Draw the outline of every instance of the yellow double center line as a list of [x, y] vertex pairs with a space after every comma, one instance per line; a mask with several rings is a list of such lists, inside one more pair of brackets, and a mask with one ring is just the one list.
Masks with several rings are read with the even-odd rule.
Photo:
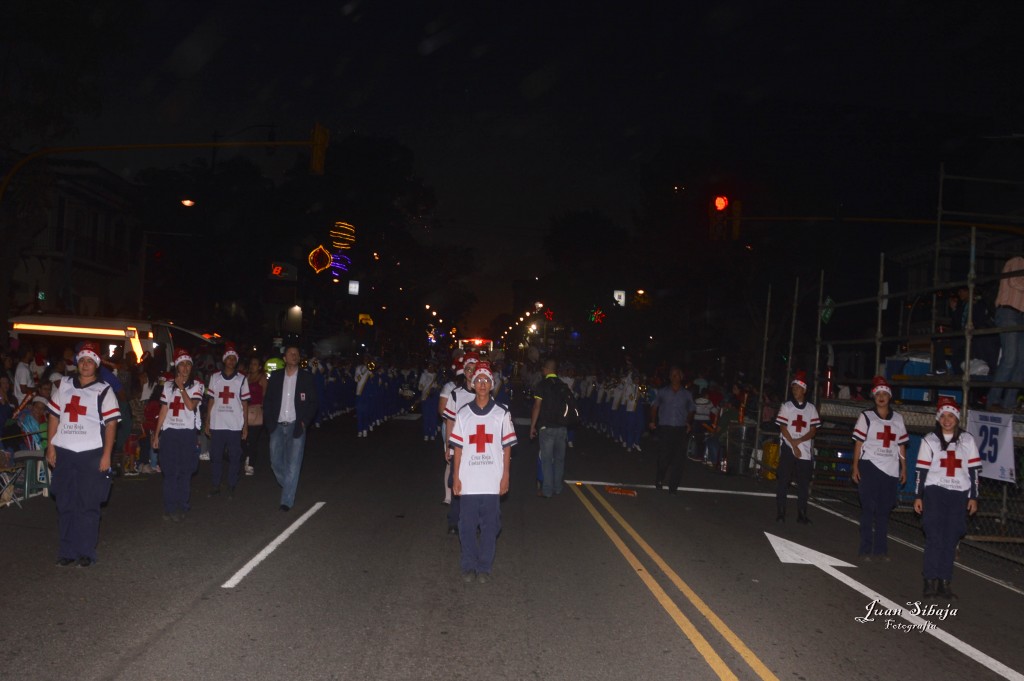
[[[645, 568], [641, 562], [580, 489], [580, 485], [573, 485], [572, 489], [579, 499], [654, 596], [715, 672], [720, 679], [734, 680], [738, 678], [711, 645]], [[655, 563], [689, 601], [744, 660], [761, 680], [779, 680], [756, 655], [640, 536], [608, 502], [600, 493], [591, 486], [587, 486], [592, 496], [603, 506], [605, 510]]]

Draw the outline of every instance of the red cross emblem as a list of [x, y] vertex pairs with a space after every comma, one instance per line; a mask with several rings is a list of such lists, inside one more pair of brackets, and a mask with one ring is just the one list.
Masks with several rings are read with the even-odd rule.
[[180, 411], [186, 408], [179, 395], [175, 395], [175, 396], [172, 402], [169, 406], [169, 408], [173, 413], [173, 417], [178, 417]]
[[940, 466], [946, 468], [946, 476], [951, 477], [955, 476], [956, 470], [962, 467], [962, 463], [955, 455], [955, 451], [951, 450], [947, 451], [947, 455], [946, 459], [940, 461]]
[[808, 426], [807, 422], [803, 420], [802, 415], [798, 415], [796, 419], [791, 424], [796, 434], [799, 434], [807, 424]]
[[79, 416], [84, 416], [87, 412], [87, 407], [80, 404], [80, 396], [74, 394], [68, 404], [65, 405], [64, 412], [70, 414], [69, 421], [77, 424]]
[[494, 441], [494, 435], [486, 433], [484, 424], [478, 424], [476, 430], [475, 434], [469, 436], [469, 442], [477, 446], [476, 453], [481, 453], [485, 452], [486, 445]]
[[889, 425], [886, 425], [883, 432], [876, 433], [876, 438], [882, 441], [883, 447], [888, 448], [892, 441], [896, 439], [896, 435], [892, 433]]
[[222, 390], [218, 395], [219, 398], [222, 399], [224, 404], [227, 405], [231, 398], [235, 397], [235, 393], [232, 393], [229, 386], [224, 386]]

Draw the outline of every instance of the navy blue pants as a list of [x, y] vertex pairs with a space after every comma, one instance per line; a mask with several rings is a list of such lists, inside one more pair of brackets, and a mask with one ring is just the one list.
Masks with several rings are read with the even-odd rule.
[[210, 430], [210, 449], [211, 475], [211, 483], [214, 488], [218, 487], [221, 483], [223, 475], [223, 461], [226, 449], [228, 459], [228, 468], [227, 483], [230, 488], [234, 488], [239, 482], [241, 471], [242, 443], [241, 438], [241, 431], [225, 430]]
[[[453, 492], [447, 514], [448, 527], [458, 527], [460, 523], [461, 513], [461, 496], [456, 496]], [[454, 455], [451, 460], [451, 466], [449, 470], [448, 481], [448, 487], [452, 489], [454, 480], [455, 460]]]
[[56, 446], [57, 461], [52, 473], [50, 492], [54, 495], [59, 517], [59, 558], [66, 559], [88, 558], [95, 562], [100, 520], [100, 506], [108, 498], [111, 488], [111, 480], [108, 473], [98, 471], [103, 449], [75, 452]]
[[858, 465], [860, 476], [858, 490], [861, 504], [860, 527], [860, 540], [859, 555], [887, 555], [887, 531], [890, 513], [897, 501], [898, 487], [898, 478], [886, 474], [869, 461], [861, 460]]
[[925, 486], [923, 501], [923, 527], [926, 537], [923, 574], [924, 579], [951, 580], [957, 544], [966, 531], [966, 508], [968, 500], [968, 492], [947, 490], [937, 485]]
[[160, 449], [159, 460], [164, 479], [163, 484], [163, 497], [164, 511], [168, 513], [185, 512], [189, 510], [190, 488], [191, 478], [198, 468], [198, 453], [196, 449], [197, 438], [196, 431], [191, 429], [168, 429], [161, 431], [159, 438]]
[[805, 515], [807, 511], [809, 491], [809, 487], [813, 472], [813, 461], [797, 459], [789, 447], [784, 444], [780, 446], [780, 457], [777, 472], [777, 508], [779, 516], [785, 514], [787, 494], [790, 482], [795, 476], [797, 488], [797, 509], [799, 514]]
[[462, 495], [459, 531], [461, 546], [460, 568], [463, 573], [473, 571], [479, 573], [490, 574], [493, 565], [496, 549], [496, 540], [501, 527], [500, 510], [500, 496], [496, 494], [480, 494], [476, 495]]

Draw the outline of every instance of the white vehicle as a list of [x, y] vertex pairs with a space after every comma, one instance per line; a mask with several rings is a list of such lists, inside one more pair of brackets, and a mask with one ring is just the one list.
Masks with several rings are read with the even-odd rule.
[[25, 315], [9, 319], [11, 337], [35, 347], [61, 345], [55, 338], [68, 338], [68, 345], [87, 340], [99, 343], [106, 357], [126, 357], [133, 352], [138, 363], [145, 355], [152, 356], [161, 371], [172, 366], [175, 345], [180, 345], [195, 353], [203, 346], [214, 346], [221, 340], [217, 334], [203, 334], [177, 326], [170, 322], [92, 317], [41, 315]]

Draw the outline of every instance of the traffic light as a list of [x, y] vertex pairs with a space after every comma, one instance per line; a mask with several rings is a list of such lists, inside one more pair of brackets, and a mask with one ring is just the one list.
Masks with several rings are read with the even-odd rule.
[[724, 195], [716, 195], [711, 200], [709, 204], [709, 239], [713, 241], [728, 239], [727, 224], [728, 208], [730, 203], [728, 197]]
[[330, 141], [330, 133], [328, 129], [317, 122], [312, 130], [310, 144], [311, 148], [310, 167], [310, 174], [319, 175], [323, 175], [324, 171], [326, 156], [326, 151]]
[[742, 216], [742, 202], [738, 200], [731, 200], [727, 195], [715, 195], [709, 203], [709, 240], [738, 240], [740, 236], [740, 227]]

